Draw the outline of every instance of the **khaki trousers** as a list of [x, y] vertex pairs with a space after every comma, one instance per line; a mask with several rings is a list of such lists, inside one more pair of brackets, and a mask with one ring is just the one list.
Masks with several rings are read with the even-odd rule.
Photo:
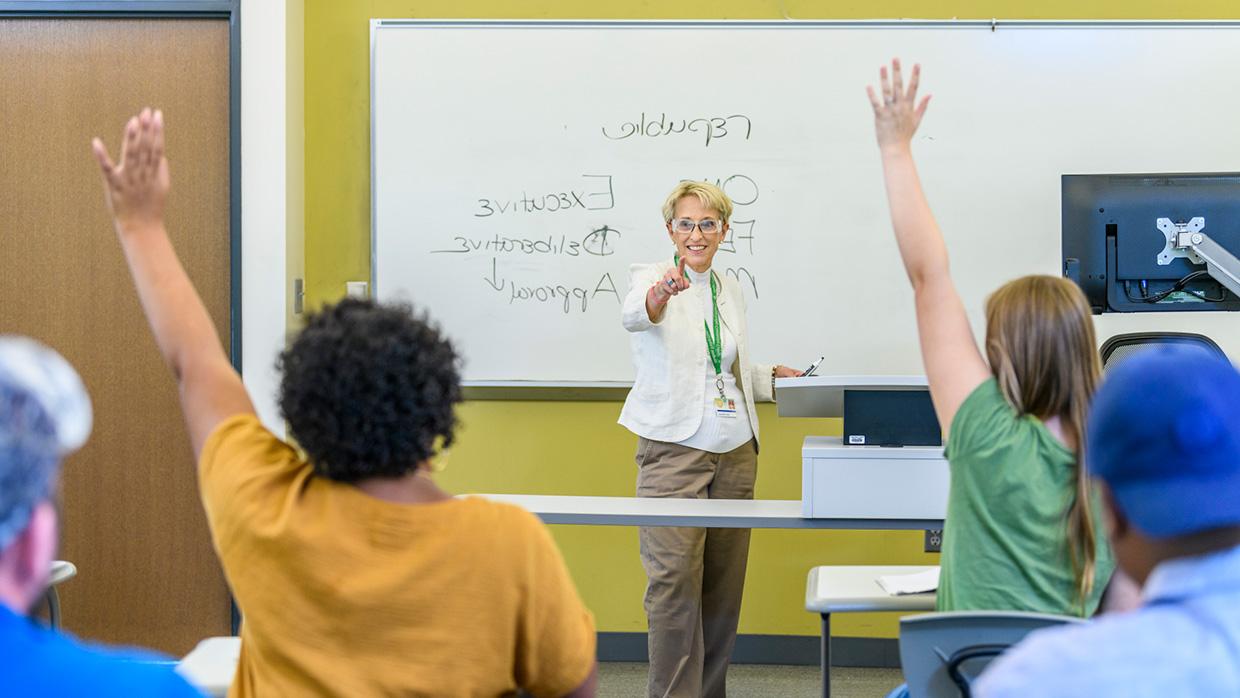
[[[726, 695], [726, 675], [736, 635], [746, 571], [750, 531], [746, 529], [643, 527], [639, 529], [641, 560], [649, 579], [644, 602], [649, 628], [649, 669], [648, 694], [652, 697], [721, 697]], [[757, 466], [756, 443], [752, 440], [728, 453], [714, 454], [674, 444], [639, 438], [636, 460], [638, 465], [637, 496], [724, 499], [753, 499]]]

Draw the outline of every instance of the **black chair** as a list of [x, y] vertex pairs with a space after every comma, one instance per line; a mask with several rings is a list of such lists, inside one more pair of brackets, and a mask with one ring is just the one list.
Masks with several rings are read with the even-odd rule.
[[1209, 338], [1203, 335], [1191, 333], [1163, 332], [1143, 332], [1122, 334], [1111, 337], [1104, 342], [1100, 351], [1104, 369], [1145, 348], [1170, 345], [1190, 345], [1202, 347], [1213, 352], [1223, 358], [1228, 358], [1219, 346]]
[[[1059, 625], [1085, 622], [1079, 618], [1024, 612], [999, 612], [957, 611], [924, 614], [900, 618], [899, 648], [902, 667], [910, 698], [970, 698], [972, 680], [995, 658], [1009, 647], [1018, 643], [1030, 632]], [[1031, 687], [1030, 695], [1036, 695], [1036, 688]]]

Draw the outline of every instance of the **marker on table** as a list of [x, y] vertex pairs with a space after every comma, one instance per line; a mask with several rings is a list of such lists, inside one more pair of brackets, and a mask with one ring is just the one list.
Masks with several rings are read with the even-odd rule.
[[825, 359], [825, 355], [820, 357], [810, 365], [810, 367], [801, 374], [801, 377], [810, 377], [813, 373]]

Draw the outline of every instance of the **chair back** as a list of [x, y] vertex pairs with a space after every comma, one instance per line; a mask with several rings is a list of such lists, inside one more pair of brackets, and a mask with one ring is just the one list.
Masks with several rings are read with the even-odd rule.
[[1100, 350], [1102, 363], [1104, 369], [1145, 348], [1169, 345], [1189, 345], [1200, 346], [1226, 359], [1225, 354], [1217, 344], [1208, 337], [1200, 334], [1171, 332], [1143, 332], [1116, 335], [1106, 340]]
[[1078, 618], [1026, 612], [986, 612], [963, 611], [924, 614], [902, 618], [900, 622], [899, 648], [902, 668], [911, 698], [969, 698], [970, 683], [994, 658], [1035, 630], [1070, 623], [1085, 622]]

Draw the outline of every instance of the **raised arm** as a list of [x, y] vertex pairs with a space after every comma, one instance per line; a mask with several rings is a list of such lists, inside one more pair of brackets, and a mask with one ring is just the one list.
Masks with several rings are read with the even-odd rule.
[[168, 164], [164, 154], [163, 113], [146, 109], [126, 123], [119, 163], [113, 163], [100, 139], [93, 139], [92, 148], [101, 168], [107, 204], [114, 219], [116, 231], [142, 305], [158, 347], [177, 380], [182, 405], [195, 455], [199, 455], [208, 436], [221, 421], [234, 414], [254, 414], [253, 406], [240, 378], [230, 363], [211, 320], [199, 296], [180, 263], [170, 241], [164, 223], [164, 207], [170, 184]]
[[976, 345], [963, 304], [951, 278], [945, 243], [923, 192], [911, 151], [911, 141], [928, 106], [929, 95], [917, 103], [920, 67], [915, 65], [907, 90], [903, 84], [899, 59], [893, 61], [890, 81], [886, 66], [880, 70], [881, 102], [871, 86], [867, 90], [875, 115], [875, 123], [892, 221], [900, 253], [914, 292], [920, 344], [932, 400], [942, 429], [948, 433], [954, 415], [965, 398], [991, 374]]

